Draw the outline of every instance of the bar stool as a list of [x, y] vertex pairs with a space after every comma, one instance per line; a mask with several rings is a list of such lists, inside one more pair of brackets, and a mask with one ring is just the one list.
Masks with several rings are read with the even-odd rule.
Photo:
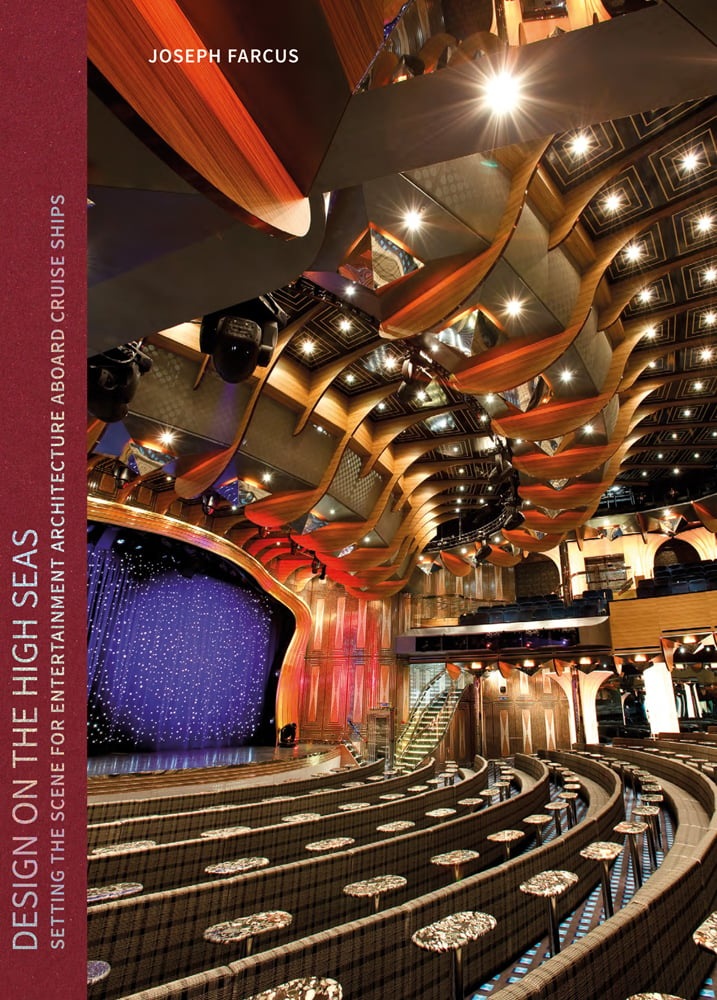
[[524, 831], [512, 829], [505, 829], [487, 835], [486, 839], [492, 842], [503, 844], [506, 862], [510, 859], [510, 847], [511, 843], [519, 840], [525, 835]]
[[717, 953], [717, 912], [713, 912], [697, 929], [693, 935], [693, 939], [696, 944], [707, 949]]
[[105, 979], [110, 974], [111, 968], [110, 964], [105, 961], [99, 960], [92, 960], [87, 962], [87, 987], [93, 985]]
[[307, 977], [292, 980], [261, 992], [247, 1000], [342, 1000], [343, 994], [341, 986], [336, 980], [324, 977]]
[[632, 815], [647, 822], [648, 826], [647, 833], [649, 853], [654, 871], [657, 867], [656, 838], [656, 819], [659, 815], [660, 811], [658, 807], [650, 804], [633, 807]]
[[627, 998], [627, 1000], [682, 1000], [684, 999], [675, 995], [658, 992], [641, 992], [643, 993], [634, 994]]
[[469, 808], [472, 813], [478, 808], [481, 808], [484, 804], [484, 799], [477, 797], [468, 797], [457, 801], [459, 805], [464, 806]]
[[483, 799], [488, 806], [492, 805], [494, 797], [497, 793], [497, 790], [486, 789], [479, 793], [481, 799]]
[[523, 819], [522, 822], [534, 828], [536, 839], [536, 846], [540, 847], [543, 843], [542, 832], [542, 828], [551, 822], [551, 817], [547, 814], [531, 814]]
[[544, 807], [546, 812], [554, 813], [553, 814], [555, 818], [556, 836], [560, 836], [562, 832], [560, 814], [564, 811], [569, 811], [569, 804], [563, 800], [548, 802]]
[[463, 866], [472, 861], [476, 860], [480, 857], [480, 853], [472, 850], [457, 850], [433, 856], [430, 860], [432, 864], [439, 866], [449, 866], [453, 867], [455, 881], [457, 882], [461, 880]]
[[601, 875], [603, 902], [606, 918], [613, 916], [613, 904], [610, 886], [610, 864], [616, 860], [622, 850], [621, 845], [613, 842], [602, 842], [598, 841], [591, 844], [579, 852], [582, 857], [591, 860], [595, 860], [601, 862]]
[[560, 952], [559, 929], [557, 914], [557, 897], [565, 892], [579, 881], [578, 876], [572, 872], [561, 870], [547, 870], [536, 875], [524, 882], [519, 887], [523, 893], [541, 897], [546, 899], [548, 903], [549, 937], [552, 957]]
[[637, 841], [638, 837], [648, 829], [648, 824], [641, 821], [624, 821], [614, 826], [614, 832], [626, 836], [626, 840], [629, 846], [629, 850], [635, 882], [637, 888], [641, 887], [642, 883], [642, 875]]
[[398, 832], [403, 832], [416, 826], [415, 821], [407, 820], [398, 820], [377, 826], [376, 829], [379, 832], [391, 833]]
[[571, 825], [577, 824], [577, 813], [576, 802], [578, 797], [578, 793], [574, 791], [561, 791], [558, 795], [559, 798], [567, 802], [569, 806], [569, 814]]
[[510, 798], [510, 792], [511, 782], [508, 780], [499, 780], [494, 783], [494, 787], [498, 789], [500, 801], [506, 800]]
[[492, 915], [476, 911], [464, 911], [451, 915], [415, 931], [411, 939], [414, 944], [423, 949], [436, 952], [452, 951], [451, 992], [452, 1000], [463, 1000], [464, 996], [462, 947], [469, 942], [477, 940], [494, 929], [497, 923], [496, 919]]

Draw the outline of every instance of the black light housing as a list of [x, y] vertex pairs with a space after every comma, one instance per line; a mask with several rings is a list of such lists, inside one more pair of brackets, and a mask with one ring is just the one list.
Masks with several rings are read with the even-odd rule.
[[139, 385], [140, 377], [152, 368], [152, 359], [141, 351], [139, 342], [130, 342], [89, 358], [88, 363], [88, 409], [93, 416], [107, 423], [117, 422], [127, 416], [131, 402]]
[[278, 332], [286, 323], [286, 314], [270, 293], [207, 315], [202, 320], [200, 331], [200, 350], [211, 355], [217, 372], [224, 381], [231, 383], [241, 382], [249, 378], [257, 366], [264, 368], [270, 361], [278, 339]]

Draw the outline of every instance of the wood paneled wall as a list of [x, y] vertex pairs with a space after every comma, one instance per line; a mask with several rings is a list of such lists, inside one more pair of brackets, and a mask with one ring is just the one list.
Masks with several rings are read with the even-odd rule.
[[508, 756], [518, 752], [531, 753], [540, 748], [570, 748], [568, 701], [563, 693], [544, 671], [530, 676], [514, 668], [506, 679], [498, 670], [490, 671], [483, 677], [483, 717], [485, 736], [485, 752], [488, 757]]

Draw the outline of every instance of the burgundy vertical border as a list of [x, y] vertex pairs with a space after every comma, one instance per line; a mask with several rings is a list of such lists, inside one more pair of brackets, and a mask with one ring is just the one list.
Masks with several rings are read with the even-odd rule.
[[[86, 996], [86, 824], [85, 467], [86, 165], [85, 6], [76, 0], [53, 0], [52, 4], [14, 0], [3, 10], [0, 101], [2, 108], [0, 275], [4, 369], [0, 403], [2, 427], [0, 547], [0, 878], [0, 995], [9, 1000], [76, 1000]], [[50, 625], [51, 570], [55, 570], [56, 621]], [[13, 744], [23, 739], [31, 746], [13, 751]], [[18, 628], [34, 638], [17, 641]], [[16, 692], [24, 675], [24, 697]]]

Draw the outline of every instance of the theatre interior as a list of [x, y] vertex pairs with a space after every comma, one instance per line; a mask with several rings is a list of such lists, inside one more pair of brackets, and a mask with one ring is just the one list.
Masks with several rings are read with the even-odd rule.
[[93, 1000], [611, 1000], [716, 997], [717, 963], [717, 7], [709, 0], [279, 0], [91, 0], [88, 11], [88, 996]]

